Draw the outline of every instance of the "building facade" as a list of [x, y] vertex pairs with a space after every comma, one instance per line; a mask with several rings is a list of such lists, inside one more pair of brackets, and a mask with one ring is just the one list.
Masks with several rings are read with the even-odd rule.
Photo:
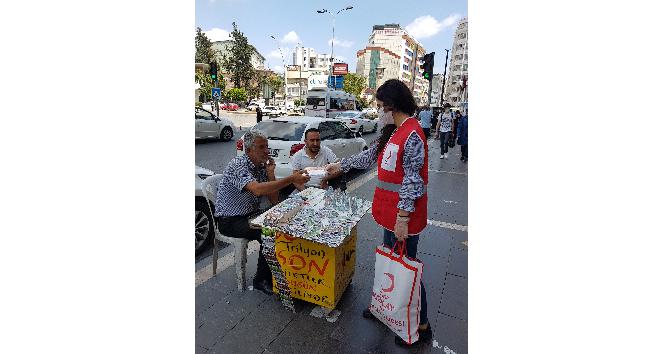
[[428, 101], [428, 94], [429, 82], [422, 77], [422, 72], [419, 66], [419, 62], [426, 53], [425, 48], [403, 28], [398, 24], [386, 24], [384, 25], [375, 25], [364, 49], [358, 51], [356, 55], [357, 59], [356, 73], [368, 77], [368, 87], [374, 90], [381, 86], [384, 82], [390, 79], [398, 79], [404, 82], [412, 91], [418, 105], [426, 105]]
[[319, 81], [328, 79], [322, 77], [329, 75], [331, 58], [329, 54], [324, 54], [318, 53], [312, 48], [296, 47], [292, 56], [292, 65], [288, 65], [286, 69], [286, 86], [289, 99], [305, 99], [308, 92], [311, 88], [319, 87]]
[[[445, 91], [445, 101], [458, 108], [462, 103], [467, 102], [468, 60], [468, 21], [465, 17], [459, 23], [455, 32], [453, 46], [451, 53], [451, 57]], [[466, 88], [464, 90], [464, 80]]]
[[443, 74], [434, 74], [432, 81], [432, 92], [431, 107], [441, 107], [443, 102], [441, 97], [443, 85], [444, 78]]

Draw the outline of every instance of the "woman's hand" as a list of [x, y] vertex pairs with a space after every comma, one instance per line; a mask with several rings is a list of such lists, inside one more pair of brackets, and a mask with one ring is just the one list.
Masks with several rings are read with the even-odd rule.
[[396, 237], [397, 237], [398, 241], [404, 241], [409, 237], [408, 232], [408, 227], [409, 217], [404, 217], [397, 215], [394, 232]]
[[334, 175], [340, 173], [341, 171], [341, 165], [338, 161], [337, 163], [332, 163], [325, 166], [325, 171], [326, 171], [328, 176]]

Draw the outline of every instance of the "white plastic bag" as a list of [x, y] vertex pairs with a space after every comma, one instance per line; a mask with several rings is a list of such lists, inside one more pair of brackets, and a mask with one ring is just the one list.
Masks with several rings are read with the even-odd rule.
[[407, 343], [412, 344], [420, 338], [418, 332], [420, 308], [420, 283], [423, 269], [423, 265], [419, 260], [411, 259], [404, 255], [405, 242], [401, 243], [397, 242], [394, 249], [389, 249], [383, 245], [376, 247], [375, 275], [370, 310], [374, 315]]

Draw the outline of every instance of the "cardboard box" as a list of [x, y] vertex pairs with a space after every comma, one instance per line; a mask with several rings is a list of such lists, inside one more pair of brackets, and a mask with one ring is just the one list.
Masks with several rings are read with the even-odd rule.
[[[347, 286], [351, 281], [354, 274], [354, 270], [356, 255], [357, 227], [353, 227], [349, 236], [340, 246], [333, 248], [316, 242], [294, 237], [281, 232], [275, 232], [275, 253], [290, 287], [292, 297], [316, 304], [329, 309], [335, 308]], [[274, 291], [278, 291], [275, 284]]]

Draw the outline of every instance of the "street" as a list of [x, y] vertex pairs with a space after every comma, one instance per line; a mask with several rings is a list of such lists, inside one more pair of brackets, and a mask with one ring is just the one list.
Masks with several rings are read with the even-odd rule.
[[[434, 332], [432, 343], [406, 349], [394, 345], [394, 334], [381, 323], [365, 319], [360, 312], [369, 305], [374, 273], [375, 247], [382, 242], [382, 230], [368, 214], [358, 223], [357, 260], [353, 279], [336, 308], [336, 316], [321, 319], [316, 305], [295, 299], [296, 313], [288, 312], [275, 296], [268, 296], [258, 291], [237, 292], [231, 247], [222, 248], [219, 255], [220, 261], [217, 276], [211, 274], [211, 251], [207, 250], [196, 257], [196, 353], [448, 353], [467, 353], [467, 224], [467, 164], [461, 163], [459, 145], [451, 150], [448, 159], [439, 159], [440, 153], [439, 140], [429, 139], [428, 225], [419, 237], [418, 258], [424, 263], [423, 280], [426, 288], [429, 320]], [[235, 154], [235, 141], [240, 135], [227, 142], [196, 142], [196, 164], [220, 174]], [[374, 165], [369, 170], [349, 175], [347, 193], [371, 201], [377, 180]], [[247, 279], [251, 279], [256, 269], [257, 247], [250, 244], [247, 265]], [[363, 136], [369, 144], [379, 135], [375, 133]], [[243, 115], [242, 119], [252, 117], [255, 124], [255, 116]]]

